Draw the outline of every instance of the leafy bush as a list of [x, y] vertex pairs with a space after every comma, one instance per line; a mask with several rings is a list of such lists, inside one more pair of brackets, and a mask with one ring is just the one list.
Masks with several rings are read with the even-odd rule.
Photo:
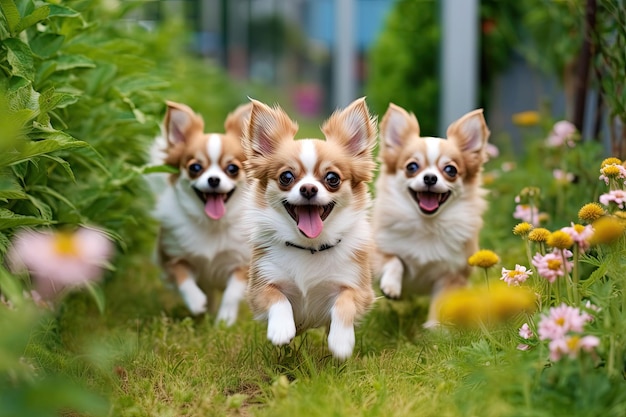
[[[101, 400], [50, 368], [50, 360], [34, 375], [29, 359], [19, 360], [25, 352], [30, 352], [36, 362], [45, 356], [64, 363], [63, 355], [53, 352], [66, 350], [50, 330], [56, 320], [38, 310], [22, 296], [23, 283], [2, 265], [11, 239], [18, 228], [45, 227], [72, 229], [81, 225], [101, 228], [116, 241], [124, 256], [115, 262], [121, 279], [127, 262], [145, 262], [156, 235], [156, 226], [150, 216], [153, 200], [143, 178], [148, 146], [158, 132], [166, 98], [185, 101], [200, 112], [216, 117], [207, 118], [207, 126], [221, 130], [225, 113], [246, 99], [246, 92], [237, 94], [234, 85], [211, 64], [191, 58], [180, 50], [185, 39], [180, 29], [151, 33], [135, 25], [118, 23], [129, 7], [117, 2], [118, 9], [98, 2], [77, 1], [49, 4], [30, 0], [0, 1], [0, 148], [0, 298], [0, 325], [2, 334], [15, 336], [0, 340], [0, 404], [15, 415], [56, 415], [57, 409], [68, 408], [97, 415], [106, 414], [107, 405]], [[38, 401], [28, 401], [29, 396], [37, 396]]]

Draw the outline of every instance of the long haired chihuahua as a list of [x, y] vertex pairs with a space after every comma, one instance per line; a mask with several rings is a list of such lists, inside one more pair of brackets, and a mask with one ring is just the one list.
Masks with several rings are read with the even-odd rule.
[[242, 134], [252, 106], [248, 104], [239, 107], [225, 118], [225, 133], [204, 133], [204, 123], [202, 118], [186, 105], [168, 101], [163, 127], [165, 147], [161, 150], [163, 163], [179, 169], [179, 173], [171, 175], [167, 185], [158, 198], [155, 216], [161, 224], [158, 246], [158, 258], [168, 277], [177, 287], [188, 309], [194, 316], [210, 310], [213, 290], [224, 291], [216, 319], [230, 325], [235, 322], [240, 302], [244, 298], [247, 281], [247, 269], [251, 254], [241, 217], [245, 204], [246, 179], [243, 167], [245, 159], [241, 142]]
[[420, 136], [420, 129], [416, 116], [391, 103], [380, 125], [380, 152], [382, 163], [379, 177], [376, 183], [376, 198], [373, 218], [375, 239], [380, 257], [379, 271], [381, 275], [380, 287], [384, 295], [392, 299], [399, 298], [402, 293], [432, 295], [426, 327], [437, 324], [436, 298], [441, 292], [452, 287], [465, 285], [471, 272], [466, 259], [477, 249], [479, 233], [483, 223], [482, 215], [486, 208], [485, 193], [481, 186], [481, 170], [486, 159], [485, 148], [489, 134], [482, 110], [472, 111], [451, 124], [447, 131], [447, 139]]
[[369, 259], [372, 245], [368, 213], [370, 202], [367, 183], [371, 180], [375, 166], [372, 155], [376, 139], [376, 127], [363, 98], [355, 101], [342, 111], [335, 112], [322, 127], [326, 140], [313, 139], [293, 140], [298, 127], [283, 110], [252, 100], [252, 110], [244, 146], [247, 158], [246, 167], [251, 179], [251, 208], [246, 214], [253, 250], [248, 291], [248, 301], [254, 315], [260, 320], [267, 320], [267, 337], [275, 345], [286, 345], [298, 334], [306, 329], [327, 326], [329, 348], [334, 358], [345, 359], [351, 356], [355, 342], [354, 325], [370, 306], [374, 296], [371, 286], [371, 268]]

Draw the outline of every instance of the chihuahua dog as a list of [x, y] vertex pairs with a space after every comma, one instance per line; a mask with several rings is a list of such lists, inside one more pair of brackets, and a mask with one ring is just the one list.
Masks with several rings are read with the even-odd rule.
[[489, 134], [482, 109], [470, 112], [451, 124], [447, 131], [447, 139], [420, 136], [420, 129], [416, 116], [391, 103], [380, 125], [381, 142], [380, 147], [381, 165], [380, 174], [376, 184], [376, 196], [373, 219], [375, 241], [380, 255], [378, 270], [381, 275], [380, 287], [384, 295], [393, 299], [399, 298], [402, 293], [432, 294], [426, 327], [438, 324], [436, 299], [445, 289], [466, 284], [471, 270], [467, 263], [468, 257], [477, 250], [479, 233], [483, 223], [482, 216], [486, 208], [485, 192], [481, 187], [481, 170], [486, 159], [485, 148]]
[[368, 215], [370, 200], [367, 183], [372, 179], [375, 164], [371, 153], [376, 141], [376, 127], [363, 98], [355, 101], [342, 111], [335, 112], [321, 128], [326, 140], [313, 139], [293, 140], [298, 127], [283, 110], [252, 100], [252, 109], [244, 146], [247, 159], [245, 164], [250, 180], [250, 208], [246, 213], [252, 247], [248, 301], [254, 316], [260, 320], [267, 320], [267, 337], [275, 345], [287, 345], [297, 334], [311, 328], [327, 326], [329, 349], [333, 356], [341, 360], [351, 357], [355, 342], [354, 325], [373, 303], [374, 295], [371, 285], [370, 255], [373, 245]]
[[155, 216], [161, 223], [157, 254], [165, 273], [176, 286], [190, 312], [196, 316], [211, 308], [212, 291], [224, 291], [216, 319], [230, 325], [236, 321], [240, 302], [244, 299], [251, 251], [241, 219], [245, 204], [246, 179], [243, 164], [245, 160], [241, 139], [252, 105], [248, 104], [239, 107], [225, 118], [225, 133], [204, 133], [204, 123], [202, 118], [184, 104], [168, 102], [163, 126], [165, 147], [161, 149], [163, 163], [178, 169], [178, 173], [170, 175], [168, 183], [158, 197]]

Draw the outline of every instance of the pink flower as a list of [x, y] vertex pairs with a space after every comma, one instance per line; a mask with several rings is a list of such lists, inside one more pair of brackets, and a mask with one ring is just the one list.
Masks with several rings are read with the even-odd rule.
[[488, 157], [491, 158], [497, 158], [499, 155], [499, 150], [495, 145], [491, 143], [487, 143], [485, 147], [485, 151]]
[[550, 308], [548, 314], [542, 316], [538, 326], [538, 334], [540, 340], [555, 340], [563, 338], [570, 332], [582, 332], [585, 324], [592, 319], [587, 313], [583, 312], [578, 308], [572, 307], [563, 303], [559, 306]]
[[553, 176], [557, 181], [566, 183], [570, 183], [574, 181], [575, 177], [573, 173], [568, 172], [558, 169], [554, 169], [553, 172]]
[[599, 202], [606, 206], [608, 206], [612, 202], [616, 204], [620, 209], [624, 209], [624, 203], [626, 203], [626, 192], [622, 190], [613, 190], [608, 193], [604, 194], [599, 197]]
[[109, 238], [101, 232], [93, 229], [81, 228], [74, 233], [45, 231], [41, 232], [29, 231], [18, 232], [13, 239], [13, 243], [8, 255], [9, 262], [13, 270], [17, 272], [26, 270], [32, 275], [35, 291], [44, 299], [51, 299], [67, 287], [74, 287], [92, 281], [98, 280], [102, 274], [102, 270], [113, 251], [113, 245]]
[[535, 226], [539, 226], [539, 213], [537, 208], [533, 206], [532, 208], [527, 204], [517, 204], [513, 216], [516, 219], [527, 222]]
[[510, 286], [518, 286], [522, 283], [526, 281], [533, 272], [525, 267], [517, 264], [516, 265], [514, 270], [508, 270], [502, 267], [502, 275], [500, 279], [506, 282]]
[[570, 227], [565, 227], [561, 229], [563, 231], [567, 233], [571, 236], [574, 241], [579, 247], [582, 252], [586, 251], [590, 245], [589, 241], [593, 237], [594, 231], [593, 227], [590, 225], [583, 226], [579, 224], [575, 224], [572, 222]]
[[[555, 249], [554, 251], [545, 255], [538, 253], [532, 258], [532, 263], [537, 269], [538, 274], [547, 280], [551, 283], [555, 281], [557, 277], [564, 275], [563, 264], [563, 258], [561, 250]], [[568, 273], [572, 270], [573, 266], [572, 262], [567, 259], [573, 255], [572, 252], [568, 250], [564, 250], [563, 252], [566, 261], [565, 266]]]
[[519, 334], [522, 338], [527, 339], [529, 339], [534, 336], [533, 332], [532, 331], [527, 323], [526, 324], [525, 322], [519, 330]]
[[591, 352], [598, 346], [600, 342], [599, 338], [592, 336], [587, 336], [572, 335], [553, 340], [549, 343], [550, 357], [552, 361], [559, 361], [563, 355], [567, 355], [573, 359], [577, 358], [581, 350], [587, 352]]
[[526, 351], [530, 350], [530, 346], [528, 344], [524, 344], [520, 343], [519, 345], [518, 343], [517, 349], [521, 351]]
[[577, 132], [576, 128], [571, 122], [563, 120], [558, 122], [554, 125], [552, 130], [546, 141], [547, 146], [552, 147], [562, 147], [565, 143], [569, 147], [574, 147], [574, 142], [572, 139], [573, 135]]

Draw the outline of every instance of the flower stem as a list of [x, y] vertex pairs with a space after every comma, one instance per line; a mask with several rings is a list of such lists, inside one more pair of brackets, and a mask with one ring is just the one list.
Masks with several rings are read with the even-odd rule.
[[571, 277], [567, 269], [567, 259], [565, 255], [565, 250], [563, 249], [561, 250], [560, 250], [562, 261], [562, 267], [564, 275], [564, 277], [566, 281], [566, 287], [568, 299], [570, 302], [574, 302], [574, 297], [572, 291], [573, 284], [572, 283]]
[[574, 305], [578, 306], [581, 302], [578, 289], [579, 283], [579, 264], [580, 248], [578, 244], [575, 244], [574, 248], [573, 257], [573, 269], [572, 274], [573, 282], [572, 287], [573, 289]]
[[485, 274], [485, 279], [488, 293], [490, 291], [489, 284], [488, 269], [486, 268], [484, 268]]

